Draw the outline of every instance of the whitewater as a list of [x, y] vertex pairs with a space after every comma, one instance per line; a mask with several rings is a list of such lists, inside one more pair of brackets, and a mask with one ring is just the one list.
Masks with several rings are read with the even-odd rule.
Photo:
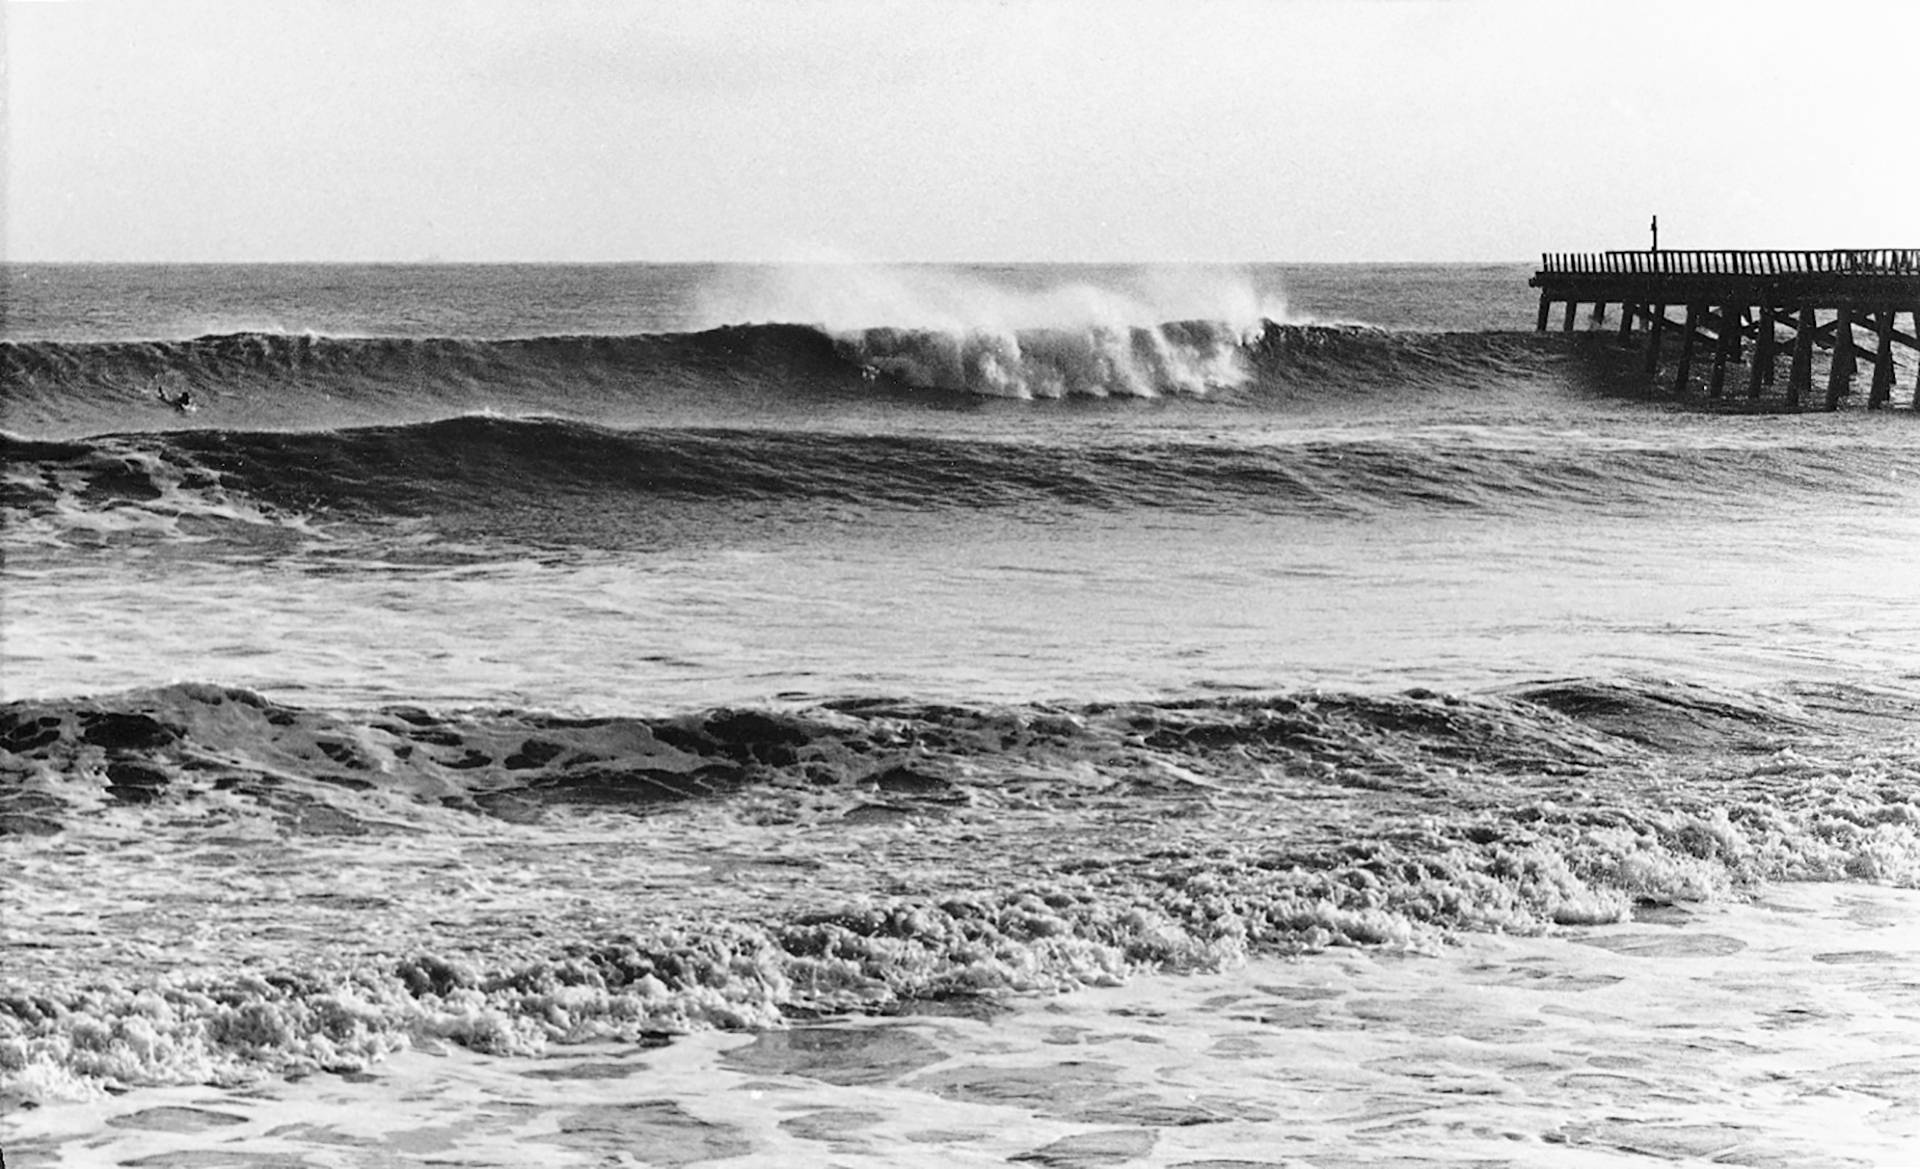
[[0, 380], [5, 611], [2, 615], [0, 1074], [8, 1164], [757, 1164], [1625, 1164], [1886, 1165], [1920, 1141], [1920, 723], [1920, 439], [1910, 410], [1803, 415], [1657, 390], [1611, 329], [1534, 335], [1524, 266], [823, 266], [9, 266]]

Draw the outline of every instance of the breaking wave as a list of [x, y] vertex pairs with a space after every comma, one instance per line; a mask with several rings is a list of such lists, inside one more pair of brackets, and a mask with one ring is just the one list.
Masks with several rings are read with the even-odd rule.
[[[89, 699], [16, 702], [0, 710], [0, 833], [29, 877], [44, 850], [87, 848], [101, 860], [93, 889], [69, 889], [48, 913], [16, 899], [14, 926], [41, 940], [35, 982], [0, 992], [0, 1071], [27, 1093], [107, 1084], [232, 1081], [303, 1068], [353, 1068], [407, 1045], [454, 1042], [487, 1052], [531, 1052], [550, 1042], [656, 1037], [698, 1027], [770, 1027], [792, 1019], [1115, 982], [1138, 972], [1210, 969], [1246, 956], [1345, 945], [1425, 949], [1464, 929], [1530, 932], [1626, 919], [1637, 905], [1725, 897], [1758, 880], [1920, 881], [1920, 767], [1903, 732], [1917, 712], [1914, 695], [1835, 687], [1733, 693], [1652, 681], [1565, 680], [1475, 696], [1327, 693], [1078, 706], [936, 706], [897, 700], [848, 700], [806, 710], [722, 709], [669, 717], [578, 719], [507, 710], [444, 714], [403, 706], [350, 717], [286, 706], [246, 691], [191, 684]], [[261, 902], [270, 919], [207, 920], [217, 894], [183, 905], [156, 896], [147, 874], [164, 868]], [[295, 971], [274, 965], [291, 930], [326, 956]], [[118, 922], [138, 915], [142, 974], [127, 973]], [[844, 865], [849, 848], [879, 861]]]
[[[698, 333], [479, 340], [452, 338], [356, 338], [254, 333], [147, 342], [0, 342], [0, 405], [13, 432], [54, 439], [133, 430], [229, 429], [292, 430], [429, 421], [463, 413], [544, 414], [612, 425], [722, 423], [817, 414], [822, 407], [949, 408], [1001, 399], [1106, 399], [1196, 401], [1223, 407], [1299, 411], [1360, 396], [1472, 408], [1504, 389], [1590, 382], [1596, 375], [1578, 351], [1589, 343], [1553, 335], [1397, 333], [1361, 327], [1191, 321], [1145, 326], [873, 326], [829, 332], [803, 325], [732, 326]], [[190, 393], [195, 412], [179, 413], [163, 399]]]

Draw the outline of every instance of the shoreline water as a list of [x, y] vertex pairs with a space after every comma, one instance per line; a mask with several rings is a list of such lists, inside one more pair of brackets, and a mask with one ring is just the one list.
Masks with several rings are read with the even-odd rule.
[[1147, 970], [1200, 971], [1254, 956], [1356, 944], [1431, 950], [1457, 935], [1625, 920], [1647, 904], [1735, 897], [1758, 881], [1813, 878], [1916, 881], [1910, 693], [1824, 686], [1771, 695], [1678, 686], [1560, 681], [1497, 695], [1304, 693], [1071, 707], [967, 707], [870, 699], [795, 711], [725, 709], [651, 718], [565, 719], [504, 710], [448, 716], [404, 706], [352, 718], [279, 705], [246, 691], [188, 685], [89, 700], [11, 704], [0, 739], [9, 757], [7, 931], [22, 956], [0, 1005], [9, 1078], [56, 1097], [73, 1084], [218, 1079], [367, 1064], [426, 1036], [495, 1052], [536, 1052], [555, 1042], [780, 1024], [800, 1017], [1110, 983]]
[[1631, 922], [1524, 937], [1474, 933], [1435, 953], [1335, 949], [1290, 960], [1258, 959], [1219, 973], [1135, 978], [1124, 986], [1002, 1001], [984, 1015], [830, 1018], [754, 1035], [700, 1032], [660, 1044], [556, 1046], [537, 1058], [484, 1056], [446, 1045], [401, 1052], [360, 1072], [268, 1080], [238, 1089], [159, 1087], [11, 1112], [4, 1134], [12, 1169], [109, 1163], [157, 1166], [497, 1165], [556, 1164], [937, 1166], [1018, 1163], [1089, 1166], [1634, 1165], [1651, 1158], [1764, 1167], [1896, 1165], [1920, 1137], [1920, 948], [1907, 925], [1920, 916], [1920, 891], [1851, 883], [1770, 885], [1737, 902], [1649, 907]]

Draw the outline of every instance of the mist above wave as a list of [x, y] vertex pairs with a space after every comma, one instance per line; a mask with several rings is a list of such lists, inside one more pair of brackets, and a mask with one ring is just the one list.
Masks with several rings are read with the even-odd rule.
[[722, 273], [701, 293], [697, 315], [706, 327], [752, 322], [807, 323], [834, 334], [886, 327], [949, 332], [1051, 330], [1097, 327], [1121, 331], [1183, 320], [1206, 320], [1252, 330], [1265, 320], [1288, 321], [1285, 300], [1259, 290], [1243, 272], [1212, 267], [1142, 268], [1081, 280], [1039, 282], [1010, 270], [1003, 281], [936, 266], [835, 264], [787, 266]]
[[913, 386], [1022, 398], [1191, 395], [1246, 384], [1256, 376], [1245, 347], [1272, 322], [1287, 319], [1284, 300], [1258, 290], [1242, 272], [1212, 268], [1142, 268], [1080, 280], [1020, 281], [1011, 270], [1002, 281], [942, 267], [829, 264], [756, 269], [719, 280], [702, 296], [700, 312], [709, 323], [774, 322], [813, 325], [834, 338], [842, 351], [869, 371]]

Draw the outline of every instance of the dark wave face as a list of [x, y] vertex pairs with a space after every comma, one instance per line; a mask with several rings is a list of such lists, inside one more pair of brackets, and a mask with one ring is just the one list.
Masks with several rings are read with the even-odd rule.
[[3, 439], [7, 471], [0, 494], [14, 538], [64, 543], [218, 536], [242, 543], [423, 520], [447, 537], [486, 534], [509, 545], [622, 547], [658, 543], [717, 510], [737, 522], [750, 515], [796, 522], [885, 511], [1015, 511], [1030, 519], [1084, 511], [1161, 511], [1357, 518], [1405, 511], [1501, 515], [1588, 509], [1611, 512], [1790, 500], [1813, 492], [1892, 499], [1920, 468], [1920, 451], [1897, 445], [1665, 446], [1543, 435], [1531, 450], [1466, 431], [1422, 436], [1220, 440], [1185, 434], [1043, 441], [944, 434], [865, 434], [747, 429], [612, 429], [561, 420], [465, 417], [430, 423], [317, 432], [195, 431], [62, 442]]
[[[1495, 396], [1530, 378], [1608, 379], [1562, 338], [1514, 334], [1425, 334], [1268, 323], [1247, 333], [1221, 323], [1195, 321], [1150, 327], [979, 329], [877, 328], [831, 334], [796, 325], [739, 326], [685, 334], [480, 340], [444, 338], [345, 338], [258, 333], [211, 336], [181, 342], [0, 342], [0, 378], [8, 430], [38, 437], [171, 429], [310, 429], [430, 420], [468, 412], [538, 413], [614, 425], [775, 420], [832, 408], [876, 411], [973, 406], [1000, 399], [1117, 399], [1310, 412], [1352, 398], [1437, 402]], [[167, 404], [185, 391], [194, 402], [189, 414]]]
[[[115, 430], [188, 428], [315, 429], [356, 423], [416, 421], [483, 409], [595, 415], [596, 410], [659, 415], [700, 407], [755, 413], [769, 404], [760, 399], [791, 379], [817, 389], [858, 385], [858, 371], [836, 353], [829, 337], [801, 327], [765, 327], [658, 336], [468, 340], [448, 338], [345, 338], [252, 333], [152, 342], [24, 342], [0, 344], [10, 430], [63, 435]], [[194, 412], [182, 415], [162, 399], [191, 394]], [[740, 389], [732, 401], [708, 400]]]

